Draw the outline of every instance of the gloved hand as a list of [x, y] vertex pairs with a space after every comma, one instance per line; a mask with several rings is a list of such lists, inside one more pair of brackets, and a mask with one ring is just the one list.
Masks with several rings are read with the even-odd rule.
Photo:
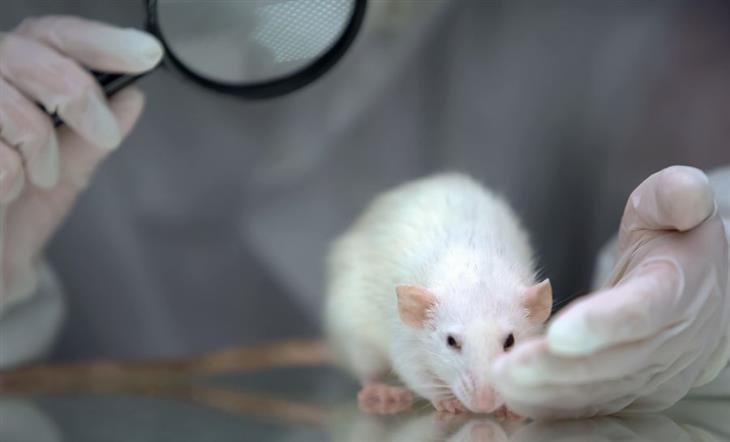
[[[12, 33], [0, 34], [0, 202], [5, 213], [5, 221], [0, 239], [0, 313], [9, 305], [33, 291], [36, 285], [38, 260], [45, 244], [72, 206], [77, 195], [83, 190], [99, 162], [119, 144], [135, 123], [143, 107], [143, 95], [135, 88], [127, 88], [108, 101], [98, 85], [86, 68], [107, 72], [141, 73], [157, 65], [162, 55], [161, 45], [152, 36], [137, 30], [119, 28], [78, 18], [54, 16], [24, 20]], [[66, 124], [56, 131], [50, 118], [35, 103], [59, 114]]]
[[582, 417], [614, 413], [620, 410], [654, 411], [667, 408], [687, 394], [690, 389], [711, 381], [727, 363], [730, 355], [730, 267], [728, 261], [728, 243], [722, 222], [716, 210], [711, 188], [704, 173], [694, 168], [674, 166], [654, 174], [637, 187], [628, 200], [619, 232], [619, 260], [605, 288], [575, 301], [550, 322], [546, 336], [526, 341], [495, 361], [492, 367], [495, 385], [510, 407], [522, 414], [536, 418]]

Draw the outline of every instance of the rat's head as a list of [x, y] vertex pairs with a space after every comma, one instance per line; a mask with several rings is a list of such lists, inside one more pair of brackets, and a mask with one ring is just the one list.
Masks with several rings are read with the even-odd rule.
[[401, 322], [414, 332], [427, 355], [428, 370], [437, 378], [437, 383], [443, 383], [467, 407], [474, 412], [491, 412], [503, 405], [503, 401], [496, 393], [490, 380], [490, 367], [495, 358], [508, 351], [517, 343], [538, 333], [550, 314], [552, 303], [552, 290], [548, 279], [528, 287], [518, 287], [504, 296], [457, 296], [445, 293], [441, 294], [416, 285], [401, 285], [396, 288]]

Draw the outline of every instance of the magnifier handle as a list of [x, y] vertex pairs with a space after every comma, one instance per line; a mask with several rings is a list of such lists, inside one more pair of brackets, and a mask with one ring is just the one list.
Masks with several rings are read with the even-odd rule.
[[[92, 71], [90, 71], [99, 84], [107, 97], [113, 96], [114, 94], [135, 82], [145, 74], [134, 75], [113, 73], [107, 73]], [[54, 127], [58, 127], [64, 124], [63, 120], [55, 113], [51, 116], [54, 123]]]
[[102, 87], [107, 97], [111, 97], [112, 95], [131, 84], [144, 75], [144, 74], [135, 75], [106, 73], [92, 71], [93, 75]]

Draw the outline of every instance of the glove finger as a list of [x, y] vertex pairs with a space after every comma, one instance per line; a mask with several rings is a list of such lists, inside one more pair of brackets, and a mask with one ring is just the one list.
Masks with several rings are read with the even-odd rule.
[[554, 382], [547, 378], [556, 372], [542, 372], [545, 376], [534, 376], [537, 370], [529, 371], [531, 367], [542, 365], [541, 360], [551, 357], [543, 339], [521, 344], [522, 351], [518, 352], [514, 350], [498, 358], [492, 366], [492, 377], [495, 388], [511, 409], [530, 417], [586, 417], [618, 411], [632, 402], [637, 393], [646, 383], [645, 376], [633, 376], [622, 379], [609, 379], [585, 383], [567, 384]]
[[47, 115], [20, 93], [11, 85], [0, 77], [0, 137], [8, 146], [14, 146], [20, 153], [26, 168], [29, 179], [35, 185], [46, 188], [51, 187], [57, 183], [59, 167], [58, 158], [58, 144], [55, 131], [51, 122]]
[[[87, 142], [68, 127], [61, 127], [58, 132], [60, 160], [60, 172], [58, 185], [49, 189], [29, 188], [23, 198], [14, 202], [11, 210], [6, 212], [6, 225], [10, 228], [16, 225], [25, 225], [30, 222], [34, 223], [32, 229], [13, 229], [16, 234], [5, 237], [5, 250], [13, 250], [16, 262], [23, 264], [34, 258], [44, 246], [58, 225], [68, 212], [77, 196], [86, 186], [100, 161], [108, 155], [111, 151], [99, 149]], [[144, 95], [133, 87], [128, 87], [116, 94], [110, 101], [110, 106], [124, 134], [128, 133], [141, 113], [144, 102]]]
[[19, 91], [39, 102], [50, 112], [57, 112], [67, 124], [91, 143], [100, 147], [109, 149], [117, 146], [122, 139], [116, 120], [107, 105], [106, 100], [98, 84], [90, 74], [70, 59], [35, 41], [11, 34], [3, 36], [0, 40], [0, 75]]
[[517, 382], [527, 385], [554, 385], [573, 386], [611, 380], [617, 380], [627, 376], [647, 375], [647, 371], [665, 370], [675, 362], [684, 350], [671, 346], [684, 339], [671, 340], [684, 328], [681, 324], [667, 329], [661, 334], [649, 338], [626, 344], [618, 345], [587, 356], [570, 356], [560, 355], [550, 351], [549, 346], [543, 338], [536, 342], [528, 341], [517, 347], [505, 358], [510, 364], [510, 376]]
[[567, 355], [588, 355], [602, 349], [622, 343], [640, 341], [684, 317], [676, 313], [683, 304], [681, 298], [683, 282], [682, 274], [672, 260], [656, 258], [641, 265], [616, 286], [595, 293], [582, 298], [566, 308], [550, 323], [547, 333], [548, 346], [553, 353]]
[[638, 237], [648, 232], [672, 230], [685, 231], [693, 228], [709, 217], [714, 210], [714, 197], [707, 176], [698, 169], [686, 166], [671, 166], [652, 175], [639, 185], [631, 194], [625, 208], [619, 231], [619, 253], [623, 252], [638, 241]]
[[[59, 133], [59, 142], [61, 146], [61, 162], [60, 183], [64, 186], [70, 186], [77, 191], [85, 188], [99, 162], [107, 156], [109, 151], [98, 149], [88, 143], [76, 133], [66, 128], [60, 128]], [[127, 87], [115, 95], [110, 101], [110, 109], [119, 125], [123, 138], [129, 133], [140, 116], [144, 106], [144, 95], [137, 87]]]
[[[519, 373], [514, 378], [511, 374], [514, 370], [513, 363], [501, 361], [508, 358], [504, 356], [497, 360], [492, 373], [496, 389], [509, 407], [520, 414], [534, 418], [572, 418], [611, 414], [632, 407], [654, 393], [662, 397], [656, 398], [652, 404], [642, 404], [636, 411], [650, 411], [654, 412], [667, 408], [686, 394], [688, 385], [673, 385], [674, 379], [671, 375], [655, 373], [651, 375], [661, 379], [662, 385], [641, 373], [620, 378], [601, 380], [582, 384], [526, 383], [521, 381]], [[611, 360], [602, 362], [610, 366]]]
[[19, 154], [12, 148], [0, 140], [0, 203], [8, 203], [16, 199], [21, 192], [24, 186], [24, 175], [21, 160]]
[[[712, 336], [720, 319], [720, 312], [716, 309], [709, 309], [689, 325], [678, 324], [651, 338], [610, 348], [589, 356], [578, 357], [562, 356], [551, 353], [545, 338], [538, 338], [521, 343], [510, 352], [497, 359], [492, 366], [492, 377], [496, 388], [509, 404], [516, 402], [541, 408], [561, 408], [567, 410], [582, 408], [609, 409], [616, 411], [634, 402], [638, 398], [647, 398], [641, 406], [645, 409], [657, 410], [672, 404], [681, 398], [694, 383], [704, 364], [695, 363], [702, 356], [703, 348], [696, 345], [697, 337]], [[707, 338], [705, 345], [712, 347], [718, 344]], [[646, 397], [651, 394], [656, 396], [650, 400]]]
[[15, 29], [16, 33], [41, 42], [92, 69], [106, 72], [125, 73], [141, 73], [152, 69], [160, 62], [163, 52], [161, 44], [150, 34], [131, 28], [123, 29], [98, 22], [71, 16], [45, 16], [25, 20]]

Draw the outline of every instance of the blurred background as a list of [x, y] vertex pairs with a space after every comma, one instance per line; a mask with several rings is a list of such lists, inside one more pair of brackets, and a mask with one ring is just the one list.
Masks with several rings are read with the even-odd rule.
[[[340, 64], [313, 85], [287, 96], [264, 101], [249, 101], [213, 93], [166, 72], [156, 72], [140, 82], [147, 96], [146, 112], [125, 144], [106, 161], [49, 248], [47, 256], [63, 287], [66, 315], [51, 357], [57, 359], [173, 357], [287, 337], [317, 337], [325, 281], [324, 260], [329, 242], [346, 227], [375, 194], [406, 180], [443, 170], [465, 171], [506, 196], [527, 225], [543, 275], [551, 278], [557, 299], [568, 299], [588, 292], [597, 252], [615, 234], [627, 196], [648, 175], [670, 164], [688, 164], [707, 171], [730, 163], [730, 6], [721, 1], [593, 1], [371, 0], [362, 31]], [[7, 32], [26, 17], [50, 14], [78, 15], [124, 26], [141, 27], [144, 9], [142, 1], [90, 0], [4, 0], [0, 29]]]

